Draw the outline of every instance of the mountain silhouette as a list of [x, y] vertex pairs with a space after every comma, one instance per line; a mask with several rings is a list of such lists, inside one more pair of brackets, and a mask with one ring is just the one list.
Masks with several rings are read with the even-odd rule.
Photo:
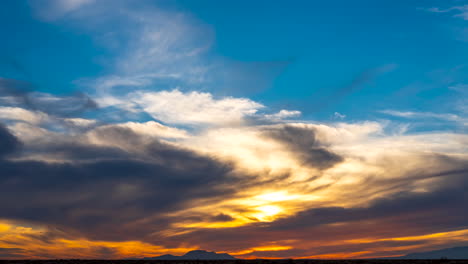
[[450, 259], [468, 259], [468, 246], [466, 247], [459, 247], [449, 248], [438, 250], [422, 252], [414, 253], [399, 257], [394, 258], [397, 259]]
[[211, 252], [203, 250], [194, 250], [188, 252], [182, 256], [176, 256], [169, 254], [159, 256], [155, 257], [149, 257], [143, 259], [147, 260], [235, 260], [236, 258], [226, 253], [221, 253]]

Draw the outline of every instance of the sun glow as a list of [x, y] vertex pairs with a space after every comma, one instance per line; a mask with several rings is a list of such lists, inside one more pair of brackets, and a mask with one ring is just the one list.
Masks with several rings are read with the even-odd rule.
[[276, 217], [274, 216], [276, 216], [282, 212], [283, 210], [281, 207], [273, 205], [264, 205], [266, 206], [262, 206], [255, 208], [258, 212], [259, 213], [254, 213], [252, 216], [260, 220], [260, 221], [269, 222], [273, 221]]
[[9, 230], [10, 230], [11, 226], [11, 225], [4, 223], [0, 223], [0, 233], [5, 232]]
[[286, 193], [288, 192], [280, 191], [275, 191], [277, 192], [272, 192], [266, 193], [259, 195], [253, 197], [252, 199], [257, 201], [264, 202], [279, 202], [291, 200], [295, 199], [299, 197], [298, 195], [293, 195]]

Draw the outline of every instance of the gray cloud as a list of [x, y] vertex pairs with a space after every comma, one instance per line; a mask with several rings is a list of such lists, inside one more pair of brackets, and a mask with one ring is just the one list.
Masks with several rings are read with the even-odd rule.
[[32, 110], [40, 111], [54, 116], [65, 117], [69, 117], [78, 116], [89, 110], [97, 109], [97, 103], [88, 96], [86, 94], [78, 92], [70, 95], [58, 96], [37, 92], [33, 86], [29, 83], [10, 79], [0, 78], [0, 104], [8, 106], [17, 106]]
[[[167, 225], [167, 220], [158, 216], [184, 207], [185, 203], [197, 199], [229, 194], [233, 189], [232, 184], [235, 179], [230, 176], [231, 169], [228, 165], [219, 163], [207, 157], [157, 142], [148, 146], [145, 153], [158, 161], [156, 162], [145, 161], [137, 157], [132, 158], [122, 150], [109, 148], [89, 147], [76, 141], [75, 145], [63, 145], [59, 147], [51, 147], [46, 150], [52, 152], [59, 150], [73, 156], [74, 163], [49, 163], [38, 161], [16, 161], [0, 160], [0, 218], [23, 220], [55, 226], [77, 231], [89, 237], [97, 239], [138, 239]], [[19, 142], [5, 129], [1, 129], [1, 142], [12, 142], [1, 146], [0, 153], [10, 154]], [[142, 227], [130, 223], [152, 216], [156, 218]], [[131, 135], [126, 131], [128, 137], [136, 139], [137, 135]], [[125, 140], [121, 137], [115, 140]]]
[[320, 142], [316, 140], [315, 133], [313, 129], [288, 125], [282, 125], [284, 126], [267, 129], [264, 134], [284, 144], [286, 148], [290, 149], [291, 152], [299, 157], [305, 165], [322, 169], [328, 168], [342, 161], [342, 157], [330, 151]]
[[212, 221], [228, 222], [234, 220], [234, 218], [226, 214], [221, 213], [219, 214], [214, 216], [209, 219]]
[[7, 155], [14, 153], [19, 148], [20, 144], [19, 140], [15, 137], [1, 124], [0, 125], [0, 159]]

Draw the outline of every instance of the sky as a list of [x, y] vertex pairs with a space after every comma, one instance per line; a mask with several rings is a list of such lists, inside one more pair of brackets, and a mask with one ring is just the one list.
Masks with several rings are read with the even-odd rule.
[[7, 0], [0, 3], [0, 259], [49, 258], [139, 258], [168, 254], [181, 255], [190, 250], [199, 249], [227, 253], [239, 258], [363, 258], [397, 256], [413, 252], [468, 245], [468, 64], [468, 0], [353, 0], [312, 1], [122, 0]]

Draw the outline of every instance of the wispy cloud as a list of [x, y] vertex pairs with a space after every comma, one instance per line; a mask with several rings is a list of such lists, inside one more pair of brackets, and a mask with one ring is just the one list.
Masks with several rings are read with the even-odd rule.
[[452, 16], [466, 20], [468, 20], [468, 5], [462, 5], [458, 6], [455, 6], [443, 9], [438, 7], [426, 8], [423, 10], [434, 13], [456, 13]]
[[[210, 27], [199, 22], [187, 14], [175, 11], [164, 10], [147, 1], [134, 2], [121, 0], [113, 1], [71, 0], [50, 0], [41, 4], [34, 1], [30, 2], [35, 11], [47, 18], [62, 18], [52, 23], [68, 23], [69, 26], [91, 35], [96, 42], [108, 50], [111, 55], [102, 59], [108, 67], [107, 73], [99, 77], [90, 79], [85, 78], [77, 83], [89, 86], [101, 93], [108, 93], [113, 87], [137, 87], [148, 86], [156, 82], [160, 85], [169, 85], [185, 83], [197, 84], [203, 81], [208, 67], [207, 61], [201, 61], [204, 55], [211, 45], [213, 37]], [[117, 29], [114, 25], [119, 25]]]
[[379, 111], [382, 113], [399, 117], [408, 118], [432, 118], [450, 121], [458, 122], [464, 120], [463, 118], [455, 114], [440, 114], [428, 112], [416, 112], [406, 111], [386, 110], [381, 110], [383, 111]]
[[91, 4], [96, 0], [29, 0], [29, 4], [33, 6], [36, 10], [41, 18], [47, 20], [56, 20], [64, 17], [69, 14], [77, 11], [81, 8], [89, 4]]

